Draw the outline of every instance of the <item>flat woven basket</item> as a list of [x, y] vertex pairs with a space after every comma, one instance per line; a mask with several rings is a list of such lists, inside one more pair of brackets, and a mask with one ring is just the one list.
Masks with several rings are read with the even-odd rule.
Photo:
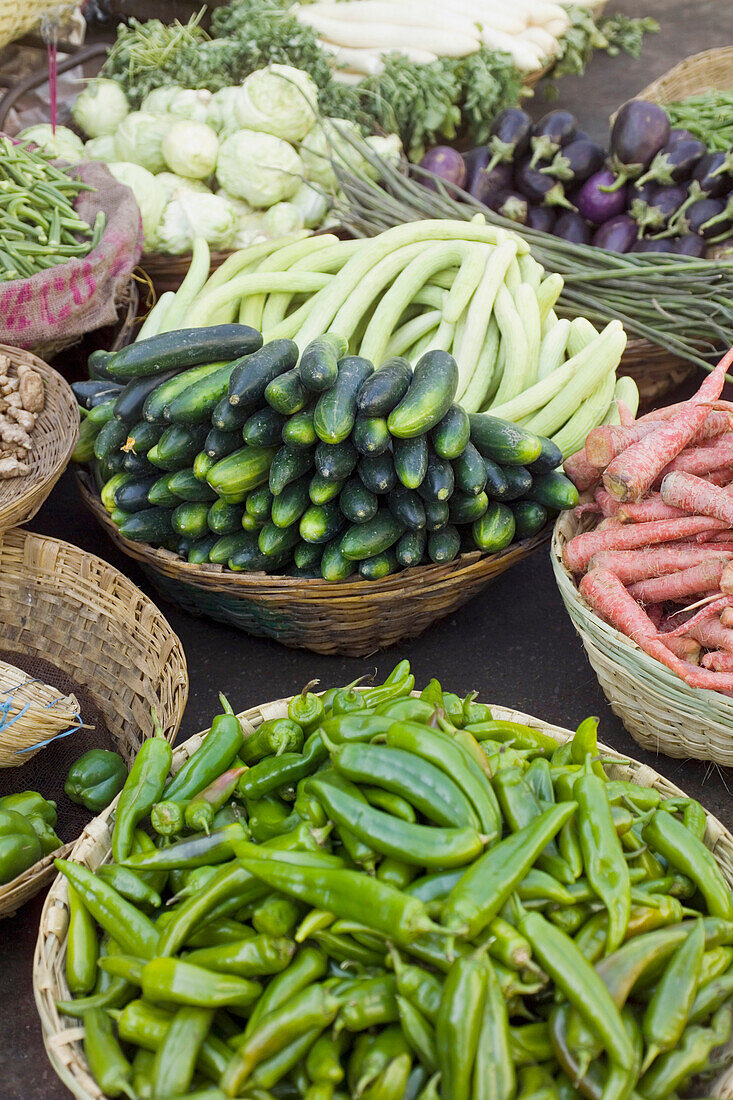
[[[185, 656], [180, 642], [159, 610], [135, 585], [105, 561], [64, 542], [15, 529], [0, 535], [0, 648], [8, 652], [50, 662], [86, 689], [98, 706], [122, 756], [129, 765], [151, 725], [150, 708], [154, 705], [168, 740], [172, 742], [180, 725], [188, 694], [188, 677]], [[9, 915], [54, 877], [53, 858], [70, 850], [71, 844], [42, 860], [6, 885], [0, 885], [0, 917]]]
[[[61, 1015], [56, 1008], [56, 1000], [70, 998], [65, 972], [66, 944], [68, 924], [68, 897], [66, 880], [59, 874], [48, 894], [41, 917], [34, 959], [33, 979], [35, 1000], [40, 1017], [46, 1051], [54, 1069], [64, 1083], [78, 1100], [105, 1100], [104, 1095], [90, 1075], [82, 1047], [83, 1029], [76, 1020]], [[110, 859], [110, 853], [113, 805], [90, 823], [73, 849], [71, 859], [94, 870]], [[629, 780], [641, 786], [657, 789], [666, 797], [685, 796], [679, 788], [647, 766], [621, 756], [613, 750], [602, 746], [604, 757], [611, 759], [606, 768], [611, 778]], [[704, 842], [714, 855], [727, 881], [733, 886], [733, 837], [718, 819], [708, 814]], [[527, 724], [552, 736], [561, 744], [573, 736], [572, 732], [516, 711], [491, 705], [494, 718]], [[283, 717], [287, 714], [287, 698], [244, 711], [239, 717], [245, 726], [255, 728], [267, 719]], [[708, 1085], [708, 1095], [727, 1100], [733, 1099], [733, 1068], [729, 1068]], [[175, 751], [173, 759], [173, 772], [177, 771], [199, 746], [208, 730], [188, 740]]]
[[31, 676], [13, 664], [0, 660], [0, 738], [0, 768], [21, 767], [53, 738], [76, 726], [81, 722], [78, 702], [74, 694], [66, 695], [37, 677]]
[[531, 553], [550, 537], [549, 527], [533, 538], [519, 542], [494, 555], [464, 554], [447, 564], [418, 566], [376, 581], [326, 582], [255, 573], [234, 573], [216, 565], [194, 565], [167, 551], [123, 538], [83, 473], [76, 476], [84, 503], [118, 547], [137, 562], [161, 594], [187, 611], [233, 625], [253, 635], [271, 637], [285, 645], [325, 654], [362, 657], [407, 638], [416, 637], [439, 619], [455, 611], [506, 570]]
[[714, 691], [690, 687], [664, 666], [644, 652], [638, 645], [598, 617], [578, 591], [575, 581], [562, 560], [563, 546], [576, 534], [595, 526], [596, 517], [587, 515], [579, 518], [571, 511], [560, 516], [555, 525], [551, 553], [552, 565], [561, 596], [611, 708], [635, 740], [646, 749], [673, 757], [708, 760], [724, 766], [733, 766], [733, 699]]
[[0, 0], [0, 49], [30, 31], [40, 23], [44, 15], [54, 13], [74, 6], [66, 0], [11, 0]]
[[0, 533], [5, 529], [25, 523], [35, 515], [50, 493], [66, 466], [78, 439], [79, 425], [78, 406], [69, 384], [50, 366], [30, 352], [0, 343], [0, 354], [9, 357], [12, 368], [22, 364], [28, 364], [43, 377], [45, 389], [45, 409], [39, 414], [32, 436], [34, 447], [29, 456], [30, 472], [23, 476], [0, 481]]

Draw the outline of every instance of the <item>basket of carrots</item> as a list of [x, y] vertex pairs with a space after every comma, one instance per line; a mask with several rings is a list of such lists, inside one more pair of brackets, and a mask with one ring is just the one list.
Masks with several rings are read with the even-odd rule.
[[726, 369], [733, 360], [733, 350], [726, 355], [689, 401], [656, 411], [624, 425], [592, 430], [583, 449], [565, 461], [565, 470], [585, 496], [582, 505], [557, 520], [551, 557], [561, 595], [607, 698], [632, 735], [644, 747], [676, 757], [693, 757], [727, 765], [733, 764], [733, 566], [733, 496], [733, 405], [720, 399]]

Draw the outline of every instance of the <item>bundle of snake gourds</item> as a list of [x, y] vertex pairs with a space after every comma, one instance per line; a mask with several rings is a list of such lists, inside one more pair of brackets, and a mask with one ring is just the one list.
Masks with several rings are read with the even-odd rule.
[[266, 721], [246, 735], [226, 702], [208, 735], [171, 780], [171, 748], [157, 736], [142, 747], [115, 809], [111, 862], [94, 872], [73, 862], [56, 861], [70, 887], [67, 984], [79, 997], [57, 1004], [63, 1013], [83, 1019], [88, 1066], [105, 1094], [145, 1097], [302, 1097], [306, 1100], [477, 1100], [497, 1096], [672, 1098], [696, 1073], [710, 1067], [731, 1032], [733, 912], [730, 889], [703, 840], [707, 818], [699, 803], [607, 777], [596, 739], [597, 719], [587, 719], [564, 745], [535, 728], [494, 718], [488, 706], [444, 691], [434, 679], [417, 698], [409, 664], [403, 660], [380, 686], [302, 692], [290, 701], [286, 717]]

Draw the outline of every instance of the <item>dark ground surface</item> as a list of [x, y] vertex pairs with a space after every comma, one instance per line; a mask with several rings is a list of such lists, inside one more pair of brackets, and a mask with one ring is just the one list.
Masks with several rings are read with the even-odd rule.
[[[708, 765], [651, 756], [637, 747], [608, 707], [556, 591], [547, 554], [544, 550], [512, 569], [470, 604], [416, 640], [363, 660], [330, 658], [284, 648], [271, 641], [249, 637], [224, 626], [191, 617], [162, 602], [162, 608], [186, 648], [191, 685], [188, 708], [180, 732], [181, 740], [208, 725], [217, 705], [217, 692], [224, 691], [238, 710], [295, 692], [308, 680], [318, 676], [324, 686], [345, 682], [375, 668], [386, 673], [400, 657], [409, 657], [419, 684], [434, 675], [456, 693], [478, 690], [482, 699], [519, 709], [572, 728], [587, 714], [601, 714], [601, 737], [617, 749], [644, 760], [699, 799], [729, 827], [733, 827], [730, 793], [733, 776]], [[686, 55], [733, 41], [733, 4], [728, 0], [626, 0], [608, 9], [656, 16], [663, 26], [660, 34], [648, 37], [641, 61], [597, 56], [583, 79], [567, 78], [559, 84], [559, 104], [577, 112], [585, 129], [600, 138], [605, 135], [609, 113]], [[32, 990], [32, 958], [43, 897], [39, 895], [12, 919], [0, 922], [1, 963], [0, 972], [0, 1100], [66, 1100], [71, 1095], [57, 1078], [45, 1056]], [[30, 527], [41, 533], [65, 539], [113, 562], [156, 598], [138, 570], [117, 552], [82, 508], [71, 477], [67, 474]], [[531, 110], [539, 117], [545, 110], [540, 91]]]

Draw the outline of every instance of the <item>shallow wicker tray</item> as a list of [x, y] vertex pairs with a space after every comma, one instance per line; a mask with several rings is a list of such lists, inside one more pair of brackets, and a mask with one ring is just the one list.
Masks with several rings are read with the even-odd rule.
[[30, 352], [8, 345], [0, 345], [0, 354], [8, 357], [14, 367], [23, 364], [29, 365], [44, 378], [46, 406], [38, 417], [32, 437], [34, 447], [29, 456], [30, 471], [27, 475], [0, 481], [0, 532], [10, 527], [25, 523], [34, 516], [46, 499], [66, 466], [78, 439], [79, 425], [78, 407], [70, 386], [54, 369]]
[[[101, 712], [118, 749], [128, 764], [151, 729], [150, 708], [154, 705], [168, 740], [173, 741], [180, 724], [188, 694], [187, 666], [181, 643], [155, 605], [131, 582], [108, 563], [64, 542], [15, 529], [0, 534], [0, 650], [50, 662], [86, 689]], [[54, 877], [53, 859], [71, 849], [69, 845], [44, 859], [0, 889], [0, 917], [9, 915]], [[18, 779], [18, 789], [23, 789], [22, 769], [14, 772]]]
[[572, 510], [560, 516], [556, 522], [552, 543], [551, 556], [553, 569], [563, 602], [582, 641], [589, 659], [612, 709], [635, 740], [646, 749], [678, 758], [692, 758], [711, 761], [724, 766], [733, 766], [733, 699], [718, 692], [689, 686], [662, 664], [647, 654], [634, 642], [601, 619], [589, 606], [578, 590], [573, 576], [562, 561], [562, 548], [574, 535], [594, 527], [597, 517], [589, 515], [578, 518]]
[[253, 573], [235, 573], [216, 565], [194, 565], [169, 552], [123, 538], [83, 473], [76, 474], [82, 500], [116, 545], [140, 566], [161, 594], [187, 611], [225, 622], [255, 635], [271, 637], [285, 645], [331, 655], [364, 656], [408, 638], [416, 637], [439, 619], [455, 611], [506, 570], [529, 555], [550, 538], [550, 525], [535, 537], [514, 544], [497, 554], [468, 553], [444, 565], [424, 565], [404, 570], [378, 581], [353, 580], [332, 582]]
[[[82, 1047], [83, 1030], [73, 1018], [62, 1016], [56, 1009], [55, 1000], [70, 998], [65, 972], [66, 940], [68, 924], [68, 897], [66, 879], [58, 875], [48, 895], [42, 912], [34, 959], [33, 982], [36, 1005], [40, 1016], [45, 1047], [54, 1070], [78, 1100], [104, 1100], [104, 1096], [89, 1073]], [[72, 858], [93, 870], [109, 860], [114, 804], [90, 823], [73, 849]], [[601, 746], [609, 775], [614, 779], [630, 780], [641, 786], [657, 789], [666, 797], [685, 796], [679, 788], [647, 766], [622, 756], [605, 746]], [[713, 853], [727, 881], [733, 886], [733, 838], [718, 819], [708, 814], [704, 843]], [[527, 724], [552, 736], [561, 744], [573, 736], [571, 731], [545, 723], [539, 719], [493, 704], [491, 708], [495, 718]], [[245, 726], [256, 728], [263, 720], [286, 716], [288, 700], [283, 699], [244, 711], [239, 717]], [[208, 731], [191, 737], [174, 752], [173, 771], [177, 771], [199, 746]], [[728, 1068], [709, 1087], [709, 1094], [728, 1100], [733, 1097], [733, 1069]]]

